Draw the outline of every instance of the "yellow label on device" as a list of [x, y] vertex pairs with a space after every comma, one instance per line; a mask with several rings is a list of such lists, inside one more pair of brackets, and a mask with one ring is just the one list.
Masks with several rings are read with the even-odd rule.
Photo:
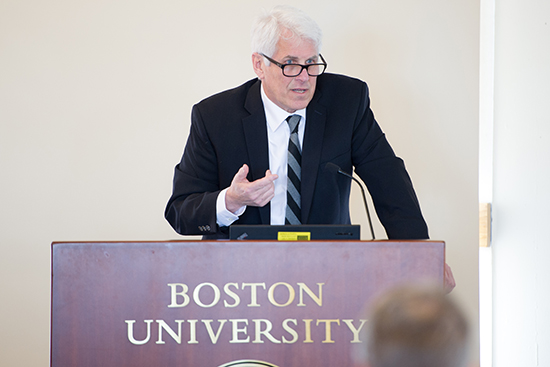
[[281, 241], [309, 241], [311, 238], [311, 233], [309, 232], [278, 232], [278, 240]]

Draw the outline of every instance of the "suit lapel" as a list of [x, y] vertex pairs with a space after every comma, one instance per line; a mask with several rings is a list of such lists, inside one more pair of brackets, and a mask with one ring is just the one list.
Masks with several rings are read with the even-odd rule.
[[[260, 94], [260, 81], [257, 81], [250, 89], [245, 101], [245, 107], [250, 114], [242, 120], [247, 150], [250, 163], [249, 180], [253, 181], [265, 176], [265, 172], [269, 169], [269, 159], [267, 129], [264, 109]], [[258, 208], [261, 218], [262, 224], [270, 224], [270, 206], [269, 203], [263, 207]]]
[[326, 121], [326, 108], [318, 102], [322, 93], [317, 89], [313, 99], [308, 106], [306, 112], [306, 125], [304, 137], [302, 156], [302, 177], [301, 181], [302, 219], [302, 223], [308, 223], [315, 187], [323, 145], [323, 139]]
[[[318, 88], [313, 99], [307, 107], [306, 118], [306, 126], [304, 137], [302, 156], [302, 180], [301, 184], [302, 214], [302, 223], [308, 223], [321, 155], [326, 121], [326, 108], [318, 102], [322, 94]], [[265, 176], [265, 171], [269, 169], [269, 148], [265, 113], [260, 94], [261, 81], [257, 81], [249, 90], [245, 103], [245, 107], [250, 114], [242, 120], [247, 149], [250, 162], [249, 180], [256, 180]], [[262, 224], [270, 224], [270, 203], [259, 209]]]

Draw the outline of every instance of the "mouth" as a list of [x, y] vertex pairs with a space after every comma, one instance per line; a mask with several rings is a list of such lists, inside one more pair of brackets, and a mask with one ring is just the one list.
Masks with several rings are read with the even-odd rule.
[[291, 88], [292, 92], [300, 94], [303, 94], [307, 92], [309, 90], [307, 89], [295, 88], [297, 89], [292, 89]]

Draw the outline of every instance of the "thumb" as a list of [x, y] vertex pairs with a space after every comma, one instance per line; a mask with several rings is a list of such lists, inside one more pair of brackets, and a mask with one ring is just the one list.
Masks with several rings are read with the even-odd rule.
[[235, 175], [234, 178], [234, 180], [238, 182], [242, 181], [247, 180], [246, 178], [248, 174], [249, 170], [248, 166], [245, 164], [244, 164]]

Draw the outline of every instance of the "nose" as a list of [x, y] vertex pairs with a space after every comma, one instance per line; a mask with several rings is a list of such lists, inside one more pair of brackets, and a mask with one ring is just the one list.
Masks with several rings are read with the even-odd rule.
[[303, 68], [300, 74], [294, 78], [302, 82], [308, 81], [310, 77], [305, 68]]

